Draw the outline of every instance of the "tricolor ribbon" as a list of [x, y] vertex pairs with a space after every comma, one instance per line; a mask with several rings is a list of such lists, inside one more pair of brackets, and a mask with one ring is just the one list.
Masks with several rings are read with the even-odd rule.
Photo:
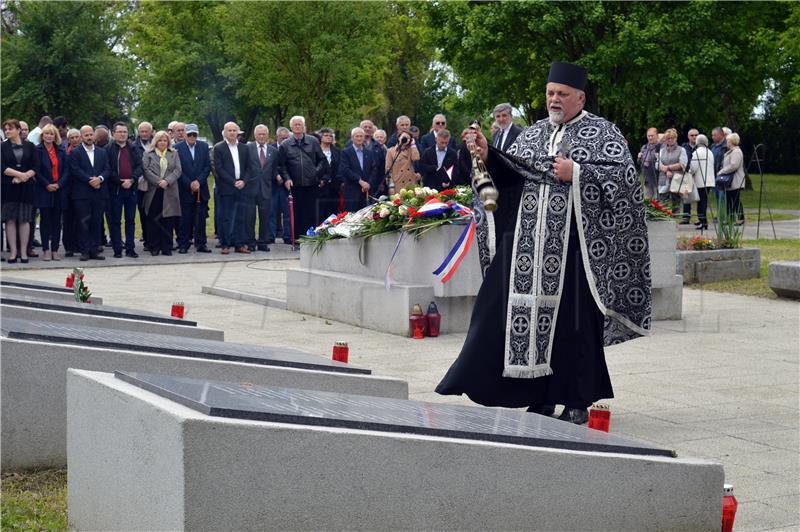
[[460, 264], [469, 251], [475, 234], [476, 224], [474, 214], [472, 210], [455, 202], [452, 206], [453, 210], [469, 218], [467, 225], [454, 246], [437, 269], [432, 273], [440, 279], [443, 284], [450, 280], [457, 270]]

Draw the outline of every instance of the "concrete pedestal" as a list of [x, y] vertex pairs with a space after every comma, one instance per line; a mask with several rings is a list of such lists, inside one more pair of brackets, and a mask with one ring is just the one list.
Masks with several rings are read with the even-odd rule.
[[778, 296], [787, 298], [800, 299], [800, 261], [777, 261], [769, 264], [768, 271], [768, 278], [770, 287]]
[[703, 284], [721, 281], [758, 278], [760, 274], [760, 250], [756, 248], [743, 248], [741, 249], [690, 250], [677, 251], [677, 273], [683, 275], [684, 282], [688, 284], [696, 283]]
[[[70, 293], [54, 291], [46, 289], [42, 289], [28, 288], [17, 286], [2, 285], [0, 288], [0, 294], [12, 296], [20, 296], [36, 298], [57, 301], [69, 302], [76, 303], [74, 295]], [[94, 294], [91, 298], [91, 305], [101, 305], [103, 301], [101, 297], [95, 297]]]
[[78, 530], [118, 529], [323, 530], [720, 530], [723, 466], [702, 460], [554, 449], [445, 437], [211, 417], [105, 374], [72, 370], [68, 374], [68, 457], [69, 523]]
[[674, 221], [661, 221], [657, 222], [647, 221], [651, 270], [652, 302], [652, 320], [680, 320], [682, 316], [683, 279], [680, 275], [676, 275], [677, 252], [676, 248], [677, 226]]
[[368, 375], [233, 362], [129, 351], [115, 350], [2, 338], [0, 348], [2, 420], [0, 447], [3, 470], [39, 467], [62, 467], [67, 463], [66, 442], [66, 374], [68, 367], [109, 372], [118, 371], [149, 371], [197, 378], [259, 383], [365, 395], [399, 398], [408, 398], [408, 383], [397, 379]]
[[300, 268], [287, 271], [287, 309], [390, 333], [408, 335], [408, 319], [414, 304], [420, 304], [424, 311], [431, 301], [435, 301], [442, 316], [441, 333], [467, 331], [474, 301], [482, 280], [475, 241], [454, 276], [444, 285], [432, 274], [456, 242], [464, 229], [464, 225], [445, 225], [429, 232], [419, 239], [407, 234], [400, 245], [394, 265], [394, 280], [389, 291], [384, 288], [384, 277], [400, 233], [383, 234], [365, 240], [360, 238], [332, 240], [328, 242], [316, 253], [312, 246], [301, 246]]

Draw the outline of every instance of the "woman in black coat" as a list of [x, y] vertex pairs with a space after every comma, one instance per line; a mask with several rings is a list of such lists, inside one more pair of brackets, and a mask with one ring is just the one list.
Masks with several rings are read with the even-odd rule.
[[[10, 250], [8, 263], [13, 264], [18, 260], [22, 263], [28, 263], [28, 246], [34, 198], [35, 178], [38, 172], [39, 162], [35, 147], [32, 143], [22, 139], [20, 135], [20, 122], [15, 119], [9, 119], [3, 122], [3, 129], [7, 140], [0, 145], [0, 172], [2, 176], [0, 208], [0, 216], [6, 224], [7, 237]], [[17, 244], [19, 236], [19, 248]]]
[[59, 248], [62, 224], [62, 213], [68, 204], [67, 185], [69, 172], [65, 149], [61, 145], [60, 133], [51, 123], [42, 129], [40, 137], [42, 142], [36, 147], [40, 165], [40, 169], [36, 179], [35, 200], [35, 206], [40, 210], [41, 216], [40, 229], [43, 253], [42, 260], [59, 260], [57, 253]]

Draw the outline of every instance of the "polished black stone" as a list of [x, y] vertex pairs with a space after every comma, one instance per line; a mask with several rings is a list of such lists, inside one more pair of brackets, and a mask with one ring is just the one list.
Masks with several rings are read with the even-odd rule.
[[171, 335], [124, 331], [106, 328], [55, 323], [46, 321], [32, 321], [8, 318], [2, 320], [0, 327], [3, 335], [9, 338], [134, 351], [227, 361], [345, 373], [370, 374], [370, 370], [355, 367], [316, 355], [289, 348], [261, 346], [192, 338], [183, 338]]
[[72, 289], [48, 283], [24, 280], [14, 279], [8, 277], [0, 279], [0, 286], [5, 286], [23, 288], [47, 291], [63, 293], [73, 293]]
[[54, 300], [44, 297], [33, 297], [18, 295], [10, 295], [0, 294], [0, 304], [47, 310], [51, 310], [97, 316], [111, 317], [190, 327], [197, 327], [197, 322], [149, 312], [105, 305], [95, 305], [70, 301]]
[[675, 456], [674, 451], [656, 447], [644, 442], [587, 428], [536, 414], [506, 409], [451, 405], [258, 385], [204, 380], [131, 372], [115, 372], [117, 378], [211, 416], [286, 423], [429, 435], [575, 450], [663, 456]]

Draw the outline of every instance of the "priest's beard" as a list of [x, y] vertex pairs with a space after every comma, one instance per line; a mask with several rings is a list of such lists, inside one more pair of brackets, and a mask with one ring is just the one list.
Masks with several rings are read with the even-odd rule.
[[565, 113], [562, 109], [561, 111], [548, 110], [550, 121], [555, 124], [559, 124], [562, 123], [565, 117]]

